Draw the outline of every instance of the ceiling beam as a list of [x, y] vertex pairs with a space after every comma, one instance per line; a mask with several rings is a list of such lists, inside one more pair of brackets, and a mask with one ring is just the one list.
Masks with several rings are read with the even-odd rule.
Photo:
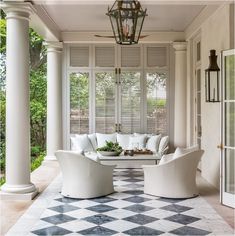
[[212, 15], [220, 6], [216, 5], [211, 5], [213, 6], [206, 6], [200, 13], [186, 29], [185, 32], [185, 36], [187, 40], [193, 36], [200, 28], [204, 21]]
[[34, 5], [34, 8], [36, 12], [36, 14], [32, 15], [31, 18], [30, 25], [37, 33], [43, 37], [45, 41], [60, 41], [61, 39], [60, 30], [59, 28], [47, 13], [43, 7], [43, 6], [38, 5]]

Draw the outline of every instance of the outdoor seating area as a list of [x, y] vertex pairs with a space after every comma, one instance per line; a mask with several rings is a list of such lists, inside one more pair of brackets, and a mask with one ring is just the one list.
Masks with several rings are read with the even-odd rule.
[[205, 0], [201, 1], [189, 0], [71, 0], [2, 0], [0, 4], [0, 59], [0, 199], [0, 235], [18, 236], [23, 235], [157, 235], [235, 235], [235, 136], [234, 132], [235, 116], [235, 1]]

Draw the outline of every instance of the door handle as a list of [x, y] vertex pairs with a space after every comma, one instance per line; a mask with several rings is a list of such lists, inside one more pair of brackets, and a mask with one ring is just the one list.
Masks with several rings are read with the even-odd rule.
[[223, 150], [224, 148], [223, 144], [222, 143], [218, 145], [217, 144], [217, 148]]

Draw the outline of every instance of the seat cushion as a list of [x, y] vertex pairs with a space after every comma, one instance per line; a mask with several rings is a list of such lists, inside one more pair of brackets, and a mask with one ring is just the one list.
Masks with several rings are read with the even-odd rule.
[[127, 149], [129, 148], [129, 143], [130, 137], [133, 135], [127, 134], [119, 134], [118, 132], [117, 137], [117, 141], [122, 148], [126, 150]]
[[100, 161], [99, 157], [96, 152], [87, 152], [86, 154], [85, 152], [85, 157], [90, 159], [91, 160], [96, 161], [94, 162], [100, 163]]
[[146, 147], [147, 149], [151, 150], [151, 151], [156, 153], [158, 150], [159, 145], [161, 138], [161, 134], [157, 135], [154, 135], [148, 138], [150, 139], [147, 140]]
[[80, 135], [76, 135], [75, 137], [71, 137], [71, 150], [80, 152], [81, 153], [87, 152], [88, 151], [92, 151], [94, 150], [92, 145], [89, 139], [87, 134], [84, 134]]
[[132, 135], [129, 139], [129, 149], [133, 149], [137, 148], [138, 149], [142, 149], [146, 147], [146, 141], [147, 137], [144, 133], [143, 135], [133, 136]]
[[102, 147], [106, 145], [106, 141], [111, 142], [109, 141], [115, 142], [117, 141], [116, 138], [117, 135], [115, 134], [117, 133], [109, 134], [96, 133], [97, 142], [97, 146], [98, 148]]

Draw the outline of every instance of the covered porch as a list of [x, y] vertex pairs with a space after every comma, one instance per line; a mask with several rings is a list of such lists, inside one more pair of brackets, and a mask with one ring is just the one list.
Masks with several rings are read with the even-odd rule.
[[[98, 1], [22, 1], [2, 1], [1, 6], [6, 14], [7, 24], [7, 42], [6, 67], [7, 71], [6, 102], [6, 182], [1, 188], [1, 198], [5, 201], [17, 206], [19, 199], [27, 202], [21, 206], [26, 209], [30, 201], [38, 196], [35, 201], [40, 198], [45, 188], [60, 173], [54, 152], [58, 150], [71, 150], [70, 136], [80, 133], [111, 133], [117, 131], [125, 133], [160, 133], [169, 136], [170, 154], [178, 147], [188, 147], [198, 144], [205, 152], [199, 166], [198, 180], [200, 184], [200, 193], [224, 219], [232, 225], [233, 211], [220, 204], [220, 155], [222, 151], [217, 148], [221, 141], [220, 103], [205, 103], [205, 70], [208, 66], [209, 50], [216, 49], [218, 56], [222, 51], [234, 48], [234, 4], [230, 1], [140, 1], [148, 10], [142, 33], [147, 36], [139, 41], [139, 45], [131, 46], [116, 45], [114, 39], [94, 35], [108, 36], [112, 35], [110, 23], [105, 15], [108, 6], [114, 2], [110, 0]], [[42, 166], [33, 173], [30, 173], [30, 133], [29, 110], [29, 26], [44, 38], [47, 52], [47, 153]], [[136, 81], [133, 87], [135, 96], [124, 86], [119, 85], [127, 76]], [[108, 81], [109, 88], [113, 91], [111, 96], [102, 97], [98, 88], [104, 86], [101, 81]], [[80, 90], [85, 88], [84, 109], [73, 103], [73, 99], [81, 97]], [[164, 86], [157, 85], [147, 86], [153, 78], [162, 79]], [[40, 176], [38, 184], [32, 180], [31, 175]], [[45, 180], [40, 177], [48, 174], [47, 184], [39, 184]], [[155, 107], [150, 103], [153, 99], [157, 100]], [[72, 97], [74, 88], [78, 92]], [[221, 66], [221, 58], [217, 61]], [[79, 82], [85, 80], [85, 85]], [[132, 96], [133, 100], [126, 100]], [[139, 101], [136, 106], [135, 99]]]

